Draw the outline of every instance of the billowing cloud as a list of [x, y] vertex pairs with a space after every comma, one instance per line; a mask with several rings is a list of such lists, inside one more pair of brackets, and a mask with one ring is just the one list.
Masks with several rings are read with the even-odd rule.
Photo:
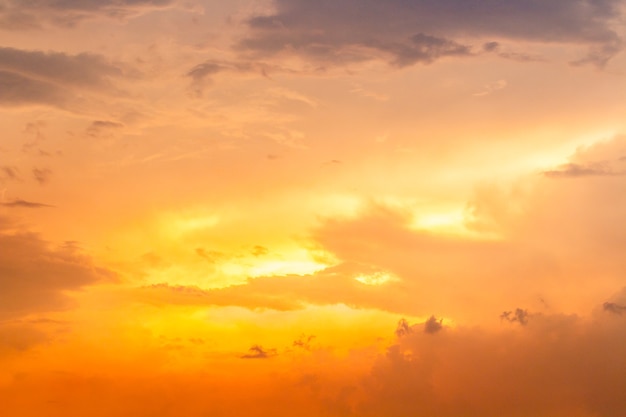
[[621, 1], [617, 0], [581, 0], [573, 1], [561, 0], [547, 4], [538, 4], [531, 0], [511, 2], [446, 0], [434, 2], [425, 0], [410, 1], [395, 0], [385, 2], [348, 0], [309, 2], [305, 0], [276, 0], [276, 11], [271, 14], [253, 17], [248, 23], [253, 33], [238, 44], [242, 50], [262, 55], [282, 53], [299, 55], [321, 62], [336, 64], [381, 58], [394, 65], [402, 66], [417, 63], [428, 63], [445, 56], [470, 54], [470, 48], [460, 39], [485, 37], [495, 39], [488, 43], [488, 49], [495, 50], [500, 39], [506, 40], [587, 45], [591, 49], [578, 63], [590, 62], [602, 66], [621, 49], [622, 41], [611, 25], [619, 18]]
[[451, 328], [434, 338], [423, 332], [413, 332], [399, 339], [375, 365], [370, 376], [365, 382], [364, 401], [357, 406], [358, 415], [369, 416], [387, 415], [392, 416], [433, 415], [452, 417], [471, 414], [489, 417], [505, 415], [548, 415], [558, 417], [575, 415], [588, 417], [597, 415], [619, 417], [626, 404], [620, 389], [625, 383], [623, 348], [626, 338], [626, 320], [601, 315], [588, 318], [556, 314], [552, 315], [538, 315], [526, 326], [508, 330], [499, 329]]

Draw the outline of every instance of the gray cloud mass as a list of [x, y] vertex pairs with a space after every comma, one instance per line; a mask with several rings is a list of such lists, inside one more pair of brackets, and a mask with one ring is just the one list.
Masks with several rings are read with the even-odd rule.
[[259, 55], [292, 53], [327, 64], [338, 64], [381, 58], [393, 65], [400, 66], [431, 62], [442, 57], [453, 55], [462, 56], [470, 54], [470, 47], [459, 39], [486, 37], [495, 38], [488, 45], [497, 45], [496, 40], [506, 39], [545, 43], [573, 44], [587, 46], [588, 54], [575, 63], [591, 63], [601, 67], [622, 48], [622, 40], [610, 25], [619, 18], [621, 1], [617, 0], [558, 0], [547, 2], [528, 0], [502, 2], [497, 0], [442, 0], [438, 1], [418, 0], [411, 1], [393, 0], [383, 2], [372, 0], [324, 0], [312, 2], [307, 0], [275, 0], [276, 12], [270, 15], [256, 16], [247, 21], [252, 33], [237, 45], [242, 51]]

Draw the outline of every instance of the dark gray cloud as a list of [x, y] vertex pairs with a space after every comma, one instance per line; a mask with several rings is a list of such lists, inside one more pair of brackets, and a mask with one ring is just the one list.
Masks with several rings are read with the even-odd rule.
[[30, 104], [43, 104], [64, 107], [75, 98], [77, 91], [115, 91], [110, 80], [124, 76], [121, 68], [106, 61], [102, 56], [86, 53], [73, 55], [57, 52], [30, 51], [11, 48], [0, 47], [0, 105], [12, 106]]
[[33, 202], [19, 199], [8, 202], [6, 202], [0, 203], [0, 205], [5, 207], [20, 208], [38, 208], [55, 207], [53, 206], [41, 203]]
[[509, 322], [517, 322], [522, 325], [526, 325], [528, 322], [528, 317], [529, 315], [528, 311], [520, 308], [516, 308], [515, 311], [506, 311], [501, 314], [500, 318]]
[[437, 319], [433, 314], [424, 324], [424, 332], [428, 334], [434, 334], [442, 330], [443, 328], [442, 319]]
[[605, 302], [603, 305], [603, 310], [614, 314], [621, 315], [621, 314], [626, 312], [626, 305], [622, 305], [614, 302]]
[[249, 348], [249, 353], [240, 356], [240, 358], [245, 359], [266, 359], [276, 355], [277, 354], [275, 349], [265, 349], [259, 345], [254, 345]]
[[173, 4], [174, 0], [4, 0], [0, 5], [0, 27], [9, 30], [25, 30], [38, 28], [46, 24], [65, 27], [72, 27], [84, 20], [100, 16], [104, 16], [117, 19], [123, 19], [141, 14], [146, 11], [167, 7]]
[[398, 337], [402, 337], [412, 332], [412, 329], [409, 323], [406, 319], [403, 318], [399, 320], [395, 331], [395, 335]]
[[13, 231], [14, 226], [8, 220], [0, 219], [0, 319], [23, 316], [30, 314], [62, 309], [68, 306], [67, 292], [107, 279], [113, 279], [113, 273], [94, 266], [90, 259], [70, 247], [52, 247], [37, 235], [26, 231]]
[[507, 1], [489, 0], [412, 0], [393, 0], [382, 2], [374, 0], [322, 0], [313, 2], [306, 0], [275, 0], [275, 14], [254, 17], [247, 21], [252, 33], [239, 44], [241, 50], [254, 54], [263, 55], [283, 53], [300, 55], [317, 61], [335, 64], [380, 58], [398, 66], [430, 62], [444, 56], [470, 54], [470, 49], [462, 39], [491, 37], [495, 40], [487, 45], [497, 46], [495, 42], [504, 39], [548, 43], [562, 43], [587, 46], [590, 52], [577, 63], [592, 63], [601, 66], [621, 49], [622, 41], [611, 25], [619, 19], [621, 0], [556, 0], [549, 2], [538, 2], [534, 0]]

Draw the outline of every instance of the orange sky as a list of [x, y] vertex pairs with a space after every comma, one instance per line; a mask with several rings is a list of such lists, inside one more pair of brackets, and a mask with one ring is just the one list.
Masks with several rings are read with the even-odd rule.
[[0, 416], [249, 417], [460, 417], [464, 416], [621, 417], [626, 406], [626, 153], [625, 0], [478, 1], [462, 0], [257, 0], [0, 0]]

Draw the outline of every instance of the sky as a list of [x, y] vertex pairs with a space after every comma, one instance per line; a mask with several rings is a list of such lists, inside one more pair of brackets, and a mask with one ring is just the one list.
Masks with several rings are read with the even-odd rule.
[[626, 404], [626, 161], [626, 5], [625, 0], [386, 0], [0, 0], [0, 408], [5, 416], [127, 417], [322, 417], [622, 417]]

